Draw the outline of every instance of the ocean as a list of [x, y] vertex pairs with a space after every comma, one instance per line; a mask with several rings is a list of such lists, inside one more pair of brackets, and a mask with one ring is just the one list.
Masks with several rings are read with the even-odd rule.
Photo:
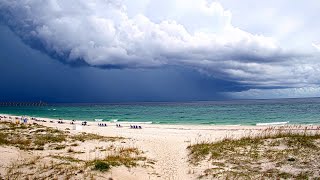
[[244, 100], [220, 101], [173, 103], [137, 103], [115, 104], [52, 104], [47, 106], [15, 107], [0, 107], [0, 113], [4, 114], [21, 115], [26, 115], [34, 117], [40, 117], [71, 120], [81, 120], [94, 121], [94, 119], [103, 119], [103, 121], [118, 120], [118, 122], [151, 122], [155, 124], [197, 124], [220, 125], [255, 125], [258, 123], [262, 123], [289, 122], [289, 124], [320, 124], [320, 98], [305, 98], [303, 99], [288, 99], [266, 100]]

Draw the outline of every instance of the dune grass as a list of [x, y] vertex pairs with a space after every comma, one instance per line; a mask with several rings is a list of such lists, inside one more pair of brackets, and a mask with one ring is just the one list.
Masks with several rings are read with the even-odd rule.
[[[116, 141], [125, 140], [123, 137], [110, 137], [87, 133], [72, 134], [65, 131], [34, 124], [24, 125], [0, 121], [0, 146], [12, 146], [24, 151], [29, 151], [29, 154], [36, 154], [38, 158], [28, 158], [13, 162], [9, 165], [7, 167], [6, 179], [19, 179], [26, 177], [33, 179], [68, 179], [72, 178], [79, 179], [91, 179], [97, 177], [96, 173], [104, 172], [109, 170], [113, 167], [120, 166], [132, 167], [140, 165], [140, 162], [146, 161], [146, 158], [142, 156], [143, 152], [133, 147], [120, 147], [114, 144]], [[81, 146], [85, 145], [86, 141], [95, 141], [98, 140], [97, 147], [91, 147], [85, 151]], [[87, 154], [93, 154], [92, 149], [107, 147], [99, 156], [93, 157]], [[38, 152], [44, 150], [54, 150], [49, 157], [45, 152]], [[100, 145], [104, 143], [104, 147]]]
[[[86, 177], [92, 177], [95, 175], [90, 172], [85, 172], [84, 167], [77, 164], [82, 161], [75, 160], [71, 157], [53, 156], [53, 160], [49, 161], [49, 162], [42, 157], [37, 156], [31, 159], [24, 159], [18, 162], [14, 162], [7, 167], [7, 171], [4, 179], [69, 179], [73, 178], [76, 179], [89, 179]], [[88, 178], [91, 179], [93, 178]]]
[[146, 161], [147, 159], [146, 157], [140, 156], [144, 153], [142, 152], [136, 148], [130, 147], [123, 147], [119, 148], [113, 148], [112, 153], [103, 158], [99, 159], [96, 159], [92, 161], [87, 162], [87, 166], [94, 166], [94, 168], [93, 169], [101, 171], [101, 169], [102, 168], [96, 168], [101, 166], [104, 167], [108, 167], [108, 169], [106, 169], [102, 170], [103, 171], [107, 171], [109, 168], [119, 166], [125, 166], [129, 168], [131, 167], [135, 167], [139, 165], [139, 162]]
[[22, 124], [16, 124], [8, 122], [0, 122], [0, 145], [14, 146], [20, 149], [25, 150], [45, 150], [44, 146], [47, 144], [56, 143], [60, 143], [67, 140], [67, 134], [62, 131], [56, 129], [50, 128], [35, 124], [30, 124], [26, 125]]
[[188, 146], [189, 154], [189, 162], [195, 166], [199, 166], [208, 163], [206, 168], [199, 177], [228, 178], [245, 179], [250, 178], [250, 179], [266, 177], [273, 178], [297, 178], [305, 176], [311, 177], [320, 177], [319, 171], [316, 170], [320, 168], [320, 132], [313, 132], [307, 133], [307, 131], [300, 132], [288, 131], [275, 131], [267, 130], [259, 135], [243, 137], [239, 139], [232, 139], [228, 138], [215, 142], [203, 142]]
[[77, 134], [70, 137], [72, 140], [84, 142], [85, 141], [96, 140], [105, 141], [109, 141], [113, 142], [115, 141], [125, 139], [122, 137], [111, 137], [103, 136], [96, 134], [88, 133], [82, 132], [84, 133]]
[[54, 149], [65, 149], [61, 147], [66, 145], [60, 145], [58, 143], [69, 142], [73, 146], [77, 146], [80, 144], [73, 142], [76, 141], [82, 142], [94, 140], [113, 142], [125, 139], [122, 137], [108, 137], [90, 133], [82, 133], [71, 135], [68, 132], [64, 131], [35, 124], [30, 124], [26, 125], [22, 124], [16, 124], [9, 122], [0, 122], [0, 145], [5, 145], [18, 147], [19, 149], [26, 150], [41, 150], [45, 149], [45, 146], [48, 145], [58, 144]]
[[[17, 161], [12, 162], [7, 168], [5, 179], [23, 179], [24, 177], [28, 177], [32, 179], [94, 179], [100, 176], [101, 177], [99, 173], [104, 173], [108, 171], [114, 167], [121, 166], [125, 166], [129, 168], [138, 166], [140, 162], [147, 160], [141, 154], [137, 155], [136, 152], [143, 153], [137, 149], [129, 147], [129, 148], [122, 147], [111, 152], [107, 152], [111, 154], [102, 158], [98, 158], [93, 160], [82, 160], [75, 157], [71, 155], [61, 155], [39, 156], [29, 159], [24, 159]], [[119, 152], [121, 148], [122, 152]], [[94, 173], [98, 171], [98, 174]]]
[[0, 133], [0, 145], [3, 145], [8, 143], [8, 134], [1, 132]]
[[77, 162], [83, 162], [83, 160], [78, 159], [71, 156], [65, 156], [57, 155], [53, 155], [50, 157], [57, 159], [64, 160], [62, 161]]

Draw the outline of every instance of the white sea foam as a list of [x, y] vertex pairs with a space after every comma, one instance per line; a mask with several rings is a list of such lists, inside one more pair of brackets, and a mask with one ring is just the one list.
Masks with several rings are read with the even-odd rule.
[[137, 122], [123, 121], [119, 121], [121, 122], [117, 121], [117, 123], [126, 124], [152, 124], [152, 122], [151, 121], [145, 122]]
[[227, 126], [232, 126], [230, 127], [237, 126], [241, 126], [241, 124], [236, 124], [232, 125], [224, 125]]
[[114, 123], [118, 121], [118, 119], [111, 119], [110, 122]]
[[284, 121], [286, 122], [277, 122], [263, 123], [257, 123], [256, 126], [262, 126], [275, 125], [284, 125], [289, 123], [289, 121]]

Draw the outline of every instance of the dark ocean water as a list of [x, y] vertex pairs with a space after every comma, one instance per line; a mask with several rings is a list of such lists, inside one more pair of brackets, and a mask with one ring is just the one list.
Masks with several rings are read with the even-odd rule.
[[320, 98], [308, 98], [304, 99], [291, 99], [269, 100], [248, 100], [226, 101], [202, 102], [172, 103], [140, 103], [118, 104], [56, 104], [39, 107], [0, 107], [0, 113], [18, 115], [25, 115], [37, 117], [56, 118], [82, 120], [87, 120], [102, 119], [106, 121], [117, 119], [121, 121], [149, 122], [161, 124], [205, 124], [228, 125], [255, 125], [258, 123], [268, 123], [289, 121], [290, 124], [320, 124]]

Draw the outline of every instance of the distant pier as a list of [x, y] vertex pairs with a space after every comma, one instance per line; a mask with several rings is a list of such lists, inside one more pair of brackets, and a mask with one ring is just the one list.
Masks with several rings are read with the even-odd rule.
[[0, 107], [4, 107], [17, 106], [44, 106], [48, 105], [47, 103], [43, 102], [39, 101], [41, 102], [0, 102]]

